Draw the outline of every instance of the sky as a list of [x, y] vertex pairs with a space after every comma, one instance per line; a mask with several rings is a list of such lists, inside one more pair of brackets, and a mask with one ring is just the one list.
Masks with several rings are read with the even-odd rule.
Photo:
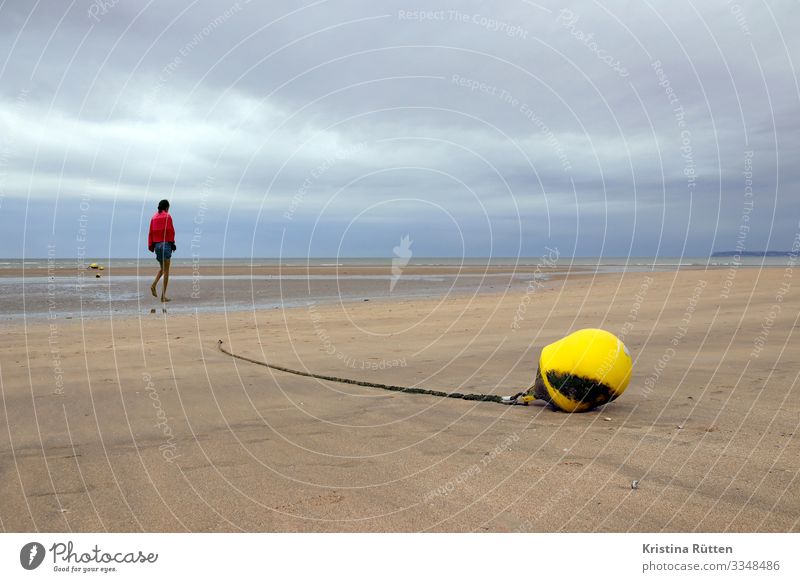
[[800, 5], [796, 2], [716, 1], [505, 2], [193, 1], [76, 0], [71, 2], [7, 0], [0, 3], [0, 227], [3, 257], [145, 257], [148, 222], [161, 198], [170, 199], [179, 257], [391, 257], [405, 235], [415, 257], [503, 257], [580, 256], [706, 256], [713, 251], [789, 249], [800, 232], [800, 86], [798, 82]]

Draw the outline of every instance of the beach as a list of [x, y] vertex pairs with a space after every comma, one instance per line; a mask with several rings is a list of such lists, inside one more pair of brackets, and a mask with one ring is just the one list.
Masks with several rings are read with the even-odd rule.
[[[534, 261], [524, 269], [470, 267], [462, 275], [440, 265], [405, 270], [392, 291], [390, 268], [262, 267], [256, 280], [244, 265], [235, 271], [180, 272], [166, 314], [148, 290], [150, 271], [108, 269], [98, 303], [70, 300], [70, 280], [52, 296], [30, 295], [31, 310], [20, 296], [4, 296], [2, 324], [0, 382], [3, 399], [0, 436], [0, 522], [5, 531], [329, 531], [342, 532], [769, 531], [800, 531], [799, 353], [797, 342], [800, 296], [790, 263], [767, 268], [577, 269], [567, 272], [551, 265], [537, 271]], [[607, 329], [623, 340], [634, 358], [634, 377], [623, 396], [598, 411], [568, 415], [539, 405], [513, 406], [399, 393], [296, 376], [232, 358], [218, 350], [218, 340], [235, 353], [300, 370], [367, 381], [440, 390], [508, 395], [526, 389], [533, 380], [541, 347], [586, 326]], [[110, 307], [117, 292], [130, 294], [120, 312]], [[193, 308], [193, 282], [198, 284], [200, 308]]]

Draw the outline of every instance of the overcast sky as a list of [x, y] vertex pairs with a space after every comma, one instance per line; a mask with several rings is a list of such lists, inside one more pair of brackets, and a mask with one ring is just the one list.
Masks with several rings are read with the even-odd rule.
[[411, 237], [414, 256], [541, 256], [556, 247], [563, 256], [704, 256], [717, 249], [789, 249], [800, 228], [800, 90], [798, 86], [800, 4], [794, 1], [596, 2], [549, 2], [215, 1], [78, 0], [71, 2], [5, 0], [0, 7], [0, 257], [46, 257], [49, 244], [57, 257], [76, 257], [83, 244], [91, 257], [146, 256], [146, 226], [160, 198], [169, 198], [177, 231], [178, 257], [390, 256], [403, 235]]

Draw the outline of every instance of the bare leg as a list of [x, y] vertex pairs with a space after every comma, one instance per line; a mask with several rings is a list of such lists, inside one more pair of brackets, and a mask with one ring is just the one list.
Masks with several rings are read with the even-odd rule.
[[154, 297], [158, 297], [158, 296], [156, 288], [157, 284], [161, 278], [163, 273], [163, 269], [161, 268], [160, 268], [151, 286], [151, 292]]
[[161, 299], [162, 302], [166, 302], [171, 301], [166, 295], [169, 278], [169, 274], [171, 259], [164, 259], [162, 267], [163, 275], [163, 283]]

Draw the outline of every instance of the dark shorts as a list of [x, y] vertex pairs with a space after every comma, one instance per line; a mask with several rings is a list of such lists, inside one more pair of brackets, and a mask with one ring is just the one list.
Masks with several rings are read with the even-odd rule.
[[163, 260], [170, 260], [172, 255], [172, 248], [170, 243], [166, 242], [157, 242], [154, 246], [156, 257], [159, 263], [163, 263]]

